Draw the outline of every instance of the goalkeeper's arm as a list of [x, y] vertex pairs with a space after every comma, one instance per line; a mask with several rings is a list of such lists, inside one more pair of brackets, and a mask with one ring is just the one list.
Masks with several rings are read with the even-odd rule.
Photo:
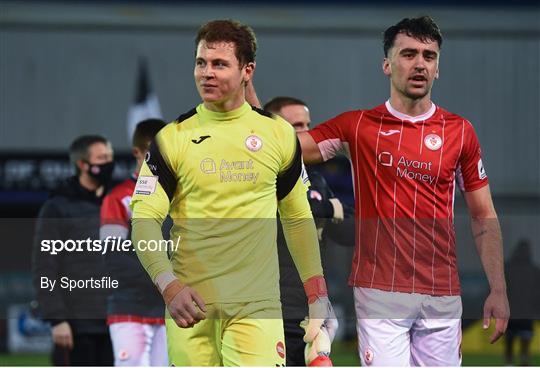
[[278, 202], [278, 207], [287, 245], [304, 286], [308, 300], [310, 321], [304, 338], [306, 342], [312, 341], [318, 334], [323, 323], [332, 318], [332, 322], [327, 324], [329, 335], [333, 338], [337, 325], [328, 296], [321, 263], [320, 252], [316, 228], [305, 192], [305, 187], [300, 176], [294, 187], [283, 199]]
[[301, 278], [302, 282], [306, 282], [310, 278], [323, 275], [317, 231], [315, 225], [305, 192], [305, 187], [300, 178], [287, 196], [278, 202], [278, 208], [285, 238], [292, 257]]
[[[132, 242], [141, 263], [161, 293], [171, 316], [180, 327], [191, 327], [205, 317], [206, 308], [203, 300], [194, 290], [180, 282], [175, 275], [167, 253], [167, 249], [158, 249], [150, 251], [139, 246], [150, 240], [159, 241], [163, 239], [162, 230], [162, 224], [169, 210], [169, 199], [160, 183], [156, 183], [155, 191], [150, 194], [138, 194], [136, 188], [131, 205], [133, 210], [132, 221]], [[145, 162], [142, 167], [140, 176], [153, 176]]]

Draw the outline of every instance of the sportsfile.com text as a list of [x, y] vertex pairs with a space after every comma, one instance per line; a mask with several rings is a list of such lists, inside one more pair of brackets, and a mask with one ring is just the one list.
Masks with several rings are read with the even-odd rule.
[[177, 237], [176, 241], [160, 239], [140, 240], [134, 246], [131, 240], [123, 239], [113, 236], [109, 236], [104, 239], [90, 239], [90, 238], [79, 240], [67, 239], [69, 240], [55, 240], [45, 239], [41, 241], [41, 252], [45, 252], [52, 255], [56, 255], [62, 252], [100, 252], [104, 254], [108, 252], [121, 251], [126, 252], [138, 250], [143, 252], [146, 251], [168, 251], [166, 250], [177, 251], [181, 237]]

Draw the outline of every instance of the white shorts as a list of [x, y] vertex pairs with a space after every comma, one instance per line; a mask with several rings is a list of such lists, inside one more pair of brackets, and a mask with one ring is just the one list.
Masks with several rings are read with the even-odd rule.
[[461, 366], [461, 323], [462, 305], [460, 296], [435, 296], [413, 293], [390, 292], [374, 289], [355, 287], [354, 294], [357, 323], [358, 343], [359, 355], [363, 366]]
[[114, 353], [114, 362], [115, 366], [168, 366], [168, 361], [166, 337], [165, 326], [157, 324], [146, 324], [135, 322], [120, 322], [109, 325], [110, 334]]

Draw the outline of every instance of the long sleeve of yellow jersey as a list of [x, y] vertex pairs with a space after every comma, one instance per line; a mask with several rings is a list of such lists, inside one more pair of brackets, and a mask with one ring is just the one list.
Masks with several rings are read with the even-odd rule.
[[317, 232], [301, 178], [300, 177], [293, 190], [283, 199], [278, 204], [279, 212], [285, 238], [290, 252], [301, 279], [304, 282], [311, 277], [323, 274], [321, 263], [319, 246]]
[[[315, 224], [306, 194], [308, 179], [301, 157], [301, 149], [295, 133], [291, 126], [287, 123], [291, 130], [285, 139], [294, 140], [287, 147], [293, 147], [295, 151], [290, 155], [278, 177], [277, 191], [278, 195], [278, 208], [286, 242], [302, 282], [314, 276], [323, 275], [318, 238]], [[286, 186], [293, 189], [282, 189]], [[284, 195], [283, 190], [288, 193]]]
[[[173, 270], [165, 247], [160, 247], [156, 250], [149, 250], [141, 246], [149, 241], [159, 241], [163, 239], [162, 230], [162, 224], [169, 211], [171, 187], [167, 185], [174, 179], [168, 160], [161, 155], [158, 144], [163, 144], [159, 134], [153, 143], [146, 161], [141, 168], [131, 203], [132, 213], [132, 241], [140, 261], [154, 283], [159, 275], [173, 275]], [[161, 165], [160, 171], [168, 173], [162, 178], [156, 177], [148, 165]], [[163, 179], [169, 179], [168, 183]]]
[[[168, 212], [169, 203], [166, 195], [161, 185], [157, 182], [154, 195], [152, 201], [139, 199], [136, 194], [131, 203], [133, 213], [132, 216], [132, 240], [138, 257], [141, 263], [150, 276], [154, 284], [157, 276], [164, 273], [172, 273], [172, 266], [168, 258], [166, 249], [159, 249], [150, 251], [141, 246], [150, 240], [154, 240], [158, 241], [163, 239], [162, 230], [162, 224]], [[151, 177], [152, 175], [145, 162], [140, 172], [139, 181], [144, 180], [147, 176]]]

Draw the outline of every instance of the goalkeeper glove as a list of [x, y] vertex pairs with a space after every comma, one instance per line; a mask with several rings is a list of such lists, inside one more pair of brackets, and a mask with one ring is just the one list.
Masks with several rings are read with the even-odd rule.
[[333, 341], [338, 325], [337, 319], [331, 304], [329, 300], [325, 281], [323, 276], [320, 275], [309, 278], [304, 284], [304, 288], [308, 299], [309, 317], [308, 323], [305, 329], [304, 342], [308, 343], [313, 341], [319, 333], [323, 325], [326, 329], [331, 342]]
[[[304, 353], [306, 366], [333, 366], [332, 362], [329, 356], [331, 351], [331, 342], [330, 337], [327, 330], [325, 326], [322, 326], [319, 332], [313, 341], [306, 344]], [[307, 318], [300, 323], [300, 326], [306, 330], [309, 323], [309, 319]]]

